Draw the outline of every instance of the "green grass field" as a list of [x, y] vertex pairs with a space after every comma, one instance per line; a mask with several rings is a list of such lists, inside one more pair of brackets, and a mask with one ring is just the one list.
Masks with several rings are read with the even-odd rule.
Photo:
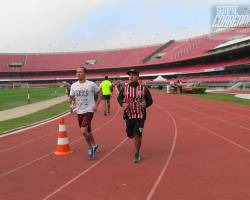
[[[15, 107], [21, 106], [27, 104], [27, 100], [28, 88], [16, 88], [12, 89], [0, 89], [1, 98], [0, 99], [0, 111]], [[56, 97], [57, 96], [61, 96], [65, 95], [65, 88], [61, 87], [51, 87], [47, 88], [29, 88], [30, 94], [30, 102], [33, 103], [45, 100]]]
[[0, 122], [0, 134], [4, 134], [2, 133], [13, 129], [15, 129], [24, 126], [30, 125], [30, 124], [34, 123], [56, 116], [65, 112], [65, 111], [69, 111], [69, 107], [68, 102], [62, 102], [64, 103], [57, 104], [48, 108], [31, 114], [21, 117], [4, 121]]
[[[0, 134], [7, 131], [21, 127], [47, 119], [60, 114], [64, 112], [70, 110], [67, 102], [62, 103], [58, 104], [37, 112], [21, 117], [0, 122]], [[18, 88], [14, 89], [0, 89], [1, 96], [0, 101], [0, 111], [15, 107], [21, 106], [27, 104], [27, 100], [28, 88]], [[31, 103], [33, 103], [65, 95], [65, 88], [55, 87], [50, 87], [46, 88], [29, 88], [30, 96]]]
[[249, 106], [250, 104], [250, 100], [246, 99], [244, 99], [238, 98], [231, 94], [221, 94], [209, 93], [205, 93], [203, 94], [190, 94], [190, 96], [195, 96], [208, 99], [218, 100], [231, 103], [236, 103], [238, 104], [245, 105]]

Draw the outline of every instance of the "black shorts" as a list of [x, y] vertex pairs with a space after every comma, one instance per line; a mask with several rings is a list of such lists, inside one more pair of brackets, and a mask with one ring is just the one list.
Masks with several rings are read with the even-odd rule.
[[78, 114], [78, 119], [79, 127], [87, 127], [87, 128], [90, 133], [92, 129], [91, 128], [91, 123], [94, 113], [92, 112], [88, 112], [83, 114]]
[[104, 100], [110, 100], [111, 95], [103, 95], [102, 98]]
[[134, 138], [135, 135], [142, 136], [144, 125], [144, 121], [146, 120], [142, 119], [127, 119], [126, 122], [126, 128], [127, 136], [130, 138]]

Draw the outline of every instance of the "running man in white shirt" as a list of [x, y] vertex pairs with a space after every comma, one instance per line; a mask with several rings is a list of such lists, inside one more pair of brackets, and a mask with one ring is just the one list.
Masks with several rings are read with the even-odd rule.
[[[94, 82], [86, 80], [86, 68], [82, 67], [78, 67], [80, 68], [77, 68], [76, 75], [78, 79], [78, 81], [72, 84], [70, 92], [69, 102], [71, 105], [75, 104], [77, 114], [78, 118], [78, 122], [80, 127], [81, 132], [83, 135], [88, 145], [88, 155], [89, 161], [93, 159], [99, 146], [96, 143], [92, 133], [91, 124], [92, 119], [94, 115], [94, 113], [97, 109], [102, 97], [102, 95], [99, 88]], [[99, 91], [99, 96], [97, 101], [95, 102], [94, 98], [94, 94]]]

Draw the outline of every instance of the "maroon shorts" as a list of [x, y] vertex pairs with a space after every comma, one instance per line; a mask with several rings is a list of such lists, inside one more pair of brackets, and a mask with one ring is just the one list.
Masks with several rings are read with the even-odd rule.
[[90, 133], [92, 129], [91, 128], [91, 123], [94, 113], [92, 112], [88, 112], [83, 114], [78, 114], [78, 122], [80, 127], [87, 127], [87, 128]]

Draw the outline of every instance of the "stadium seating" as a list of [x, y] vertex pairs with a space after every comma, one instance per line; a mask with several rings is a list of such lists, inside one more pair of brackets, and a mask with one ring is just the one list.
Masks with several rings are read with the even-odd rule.
[[103, 53], [99, 52], [87, 52], [85, 53], [64, 53], [44, 54], [34, 54], [28, 55], [25, 67], [24, 66], [23, 71], [29, 72], [34, 71], [65, 71], [74, 70], [79, 66], [83, 66], [86, 60], [91, 60], [96, 59]]
[[160, 59], [151, 60], [148, 64], [156, 64], [173, 62], [177, 61], [193, 59], [195, 58], [205, 56], [208, 51], [225, 42], [231, 39], [245, 35], [250, 35], [250, 32], [242, 33], [238, 32], [236, 29], [232, 29], [232, 30], [225, 32], [216, 33], [216, 34], [202, 36], [178, 41], [169, 46], [165, 49], [161, 51], [167, 55], [165, 56]]
[[24, 66], [26, 59], [26, 55], [18, 54], [0, 54], [0, 72], [10, 72], [18, 70], [17, 68], [11, 68], [8, 66], [12, 63], [22, 63]]
[[[223, 68], [240, 65], [249, 64], [250, 62], [250, 57], [241, 58], [224, 61], [219, 61], [211, 63], [193, 64], [182, 64], [176, 65], [176, 62], [187, 61], [197, 58], [201, 58], [207, 55], [209, 51], [213, 49], [227, 41], [240, 37], [250, 35], [249, 29], [243, 29], [249, 31], [244, 31], [240, 29], [233, 29], [213, 34], [201, 36], [183, 40], [175, 41], [174, 40], [168, 45], [155, 45], [133, 48], [85, 52], [48, 53], [12, 54], [0, 54], [0, 75], [1, 79], [20, 79], [24, 80], [47, 79], [60, 79], [75, 78], [74, 71], [78, 66], [85, 66], [90, 70], [88, 76], [92, 78], [100, 78], [106, 75], [105, 70], [108, 70], [108, 75], [112, 77], [118, 77], [126, 75], [125, 72], [129, 67], [139, 67], [141, 70], [141, 74], [145, 76], [152, 74], [154, 75], [159, 74], [178, 74], [201, 73], [217, 71]], [[9, 67], [9, 65], [15, 63], [21, 63], [23, 67]], [[163, 66], [155, 68], [156, 66], [165, 65]], [[154, 57], [154, 51], [156, 55]]]

